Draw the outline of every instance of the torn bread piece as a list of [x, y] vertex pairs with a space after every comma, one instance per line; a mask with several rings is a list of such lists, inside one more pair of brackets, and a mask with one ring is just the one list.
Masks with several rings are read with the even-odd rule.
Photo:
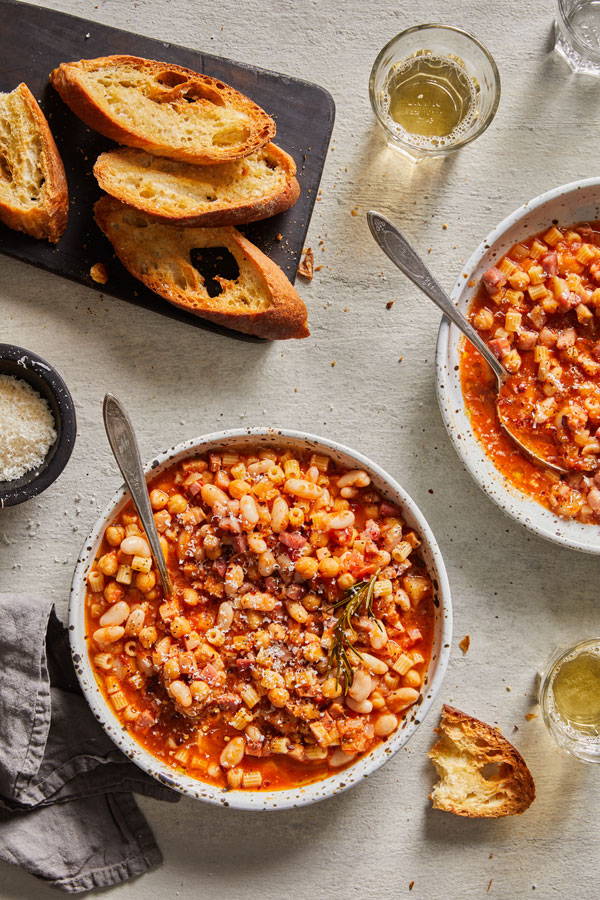
[[51, 83], [71, 110], [91, 128], [121, 144], [145, 150], [150, 153], [202, 165], [229, 161], [249, 155], [271, 140], [277, 131], [273, 119], [253, 101], [222, 81], [177, 65], [126, 55], [116, 55], [60, 64], [50, 75]]
[[112, 197], [104, 196], [94, 206], [96, 222], [113, 246], [117, 256], [128, 271], [153, 291], [180, 308], [223, 326], [271, 340], [308, 337], [306, 306], [281, 269], [232, 226], [217, 228], [181, 227], [161, 223], [137, 210], [122, 204]]
[[432, 807], [466, 817], [499, 817], [523, 813], [535, 799], [535, 785], [529, 769], [519, 752], [498, 730], [445, 704], [437, 733], [441, 737], [428, 753], [440, 777], [431, 794]]
[[101, 188], [122, 202], [166, 222], [181, 225], [214, 226], [244, 224], [273, 216], [289, 208], [297, 201], [300, 192], [294, 159], [278, 147], [270, 143], [242, 159], [216, 165], [200, 166], [155, 156], [138, 149], [121, 148], [101, 154], [94, 167], [94, 173]]
[[45, 116], [28, 87], [22, 82], [11, 93], [0, 93], [0, 220], [10, 228], [24, 232], [36, 238], [57, 242], [66, 228], [68, 213], [68, 190], [63, 164]]

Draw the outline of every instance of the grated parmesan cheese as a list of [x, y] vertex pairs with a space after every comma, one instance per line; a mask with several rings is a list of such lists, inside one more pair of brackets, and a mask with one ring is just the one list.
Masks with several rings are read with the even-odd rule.
[[57, 436], [54, 419], [48, 404], [26, 381], [6, 375], [0, 375], [0, 481], [12, 481], [21, 477], [27, 472], [41, 465]]

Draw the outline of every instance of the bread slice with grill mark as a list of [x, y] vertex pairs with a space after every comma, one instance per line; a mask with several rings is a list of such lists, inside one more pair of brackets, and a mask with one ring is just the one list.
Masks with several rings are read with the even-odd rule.
[[222, 81], [177, 65], [126, 55], [116, 55], [60, 64], [50, 75], [51, 82], [66, 104], [90, 127], [121, 144], [141, 149], [153, 154], [196, 164], [213, 164], [241, 158], [255, 151], [272, 139], [276, 130], [275, 123], [265, 111], [250, 99]]
[[94, 173], [101, 188], [122, 202], [166, 222], [182, 225], [214, 226], [244, 224], [273, 216], [291, 207], [297, 200], [300, 192], [294, 160], [280, 148], [270, 143], [243, 159], [216, 165], [199, 166], [149, 154], [141, 150], [130, 148], [121, 148], [101, 154], [94, 167]]
[[36, 238], [57, 242], [65, 229], [68, 215], [68, 190], [63, 164], [45, 116], [28, 87], [22, 82], [10, 93], [0, 93], [0, 220], [10, 228], [24, 232]]
[[444, 705], [440, 725], [437, 731], [441, 739], [429, 750], [429, 755], [440, 777], [431, 794], [432, 807], [466, 817], [499, 817], [523, 813], [535, 799], [535, 785], [529, 769], [519, 752], [498, 730], [452, 707]]
[[[115, 253], [127, 270], [153, 291], [171, 303], [189, 312], [229, 328], [271, 340], [308, 337], [307, 312], [304, 303], [280, 268], [232, 226], [216, 228], [180, 227], [163, 223], [106, 195], [94, 207], [96, 222], [113, 246]], [[232, 255], [239, 271], [236, 277], [215, 276], [213, 282], [219, 289], [217, 296], [210, 296], [206, 281], [192, 262], [192, 251], [206, 249], [225, 250]]]

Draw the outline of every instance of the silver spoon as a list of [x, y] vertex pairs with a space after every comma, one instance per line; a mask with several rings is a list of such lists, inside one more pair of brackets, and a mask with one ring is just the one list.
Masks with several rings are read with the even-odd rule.
[[[369, 210], [367, 217], [370, 230], [375, 240], [390, 259], [422, 292], [426, 294], [461, 331], [483, 357], [492, 370], [496, 378], [499, 393], [510, 375], [470, 323], [455, 306], [428, 269], [421, 258], [415, 251], [397, 228], [378, 212]], [[528, 457], [554, 471], [564, 475], [568, 470], [539, 456], [516, 436], [504, 420], [496, 402], [496, 409], [501, 427]]]
[[138, 443], [130, 419], [118, 399], [108, 392], [103, 401], [103, 416], [106, 433], [115, 459], [129, 491], [149, 542], [153, 557], [158, 569], [165, 599], [172, 595], [172, 585], [161, 546], [152, 511], [145, 477], [141, 461]]

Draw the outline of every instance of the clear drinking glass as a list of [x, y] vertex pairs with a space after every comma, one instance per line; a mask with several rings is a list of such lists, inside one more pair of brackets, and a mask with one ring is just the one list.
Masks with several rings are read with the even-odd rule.
[[557, 0], [557, 10], [555, 22], [555, 49], [566, 61], [573, 72], [600, 76], [600, 0]]
[[[557, 650], [553, 653], [540, 677], [539, 700], [545, 724], [558, 746], [575, 757], [585, 762], [600, 763], [600, 638], [582, 641], [570, 647]], [[593, 668], [589, 670], [581, 666], [582, 659], [593, 662]], [[571, 665], [570, 670], [564, 668]]]
[[[369, 90], [371, 104], [378, 121], [384, 131], [388, 144], [414, 160], [444, 156], [471, 142], [487, 129], [497, 110], [500, 97], [500, 76], [493, 58], [487, 49], [472, 35], [456, 27], [433, 24], [424, 24], [410, 28], [391, 39], [377, 56], [370, 75]], [[449, 60], [461, 67], [473, 89], [472, 103], [469, 114], [453, 134], [443, 138], [429, 138], [407, 131], [390, 116], [390, 99], [389, 88], [397, 74], [408, 61], [417, 57], [432, 58], [440, 58]]]

